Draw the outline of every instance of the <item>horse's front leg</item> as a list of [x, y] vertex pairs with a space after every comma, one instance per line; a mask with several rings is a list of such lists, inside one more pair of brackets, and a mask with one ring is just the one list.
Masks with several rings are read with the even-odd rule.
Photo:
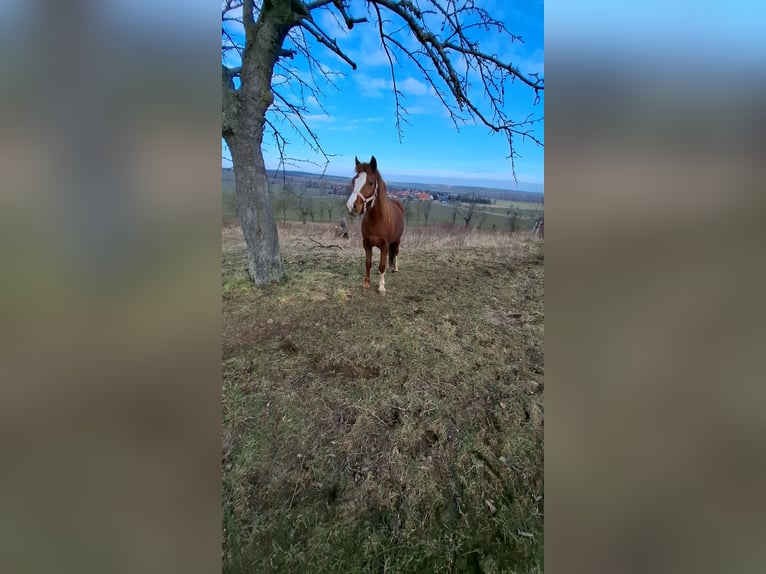
[[365, 275], [363, 285], [364, 290], [370, 288], [370, 273], [372, 262], [372, 245], [365, 240], [363, 244], [365, 251]]
[[380, 248], [380, 256], [379, 269], [380, 275], [378, 291], [380, 293], [385, 293], [385, 280], [386, 260], [389, 248], [388, 244], [384, 243]]

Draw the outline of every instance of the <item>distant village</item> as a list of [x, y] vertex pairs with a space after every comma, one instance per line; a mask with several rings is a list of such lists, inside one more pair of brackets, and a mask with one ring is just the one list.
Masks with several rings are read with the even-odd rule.
[[[387, 188], [390, 197], [406, 201], [435, 201], [446, 204], [452, 202], [472, 203], [483, 204], [491, 204], [495, 202], [491, 198], [479, 196], [475, 194], [462, 194], [424, 191], [420, 189], [406, 188], [390, 185]], [[327, 187], [327, 195], [336, 196], [347, 196], [349, 192], [348, 185], [333, 184], [329, 185], [325, 184]], [[320, 187], [317, 185], [309, 185], [316, 182], [307, 182], [305, 187]]]
[[[420, 185], [416, 188], [392, 184], [388, 184], [388, 196], [404, 201], [432, 201], [442, 203], [474, 203], [484, 205], [496, 205], [498, 197], [519, 201], [542, 202], [542, 194], [538, 194], [524, 191], [503, 191], [500, 196], [492, 190], [488, 193], [469, 191], [462, 192], [454, 191], [436, 191], [425, 189]], [[337, 179], [321, 179], [312, 177], [308, 174], [289, 174], [278, 176], [276, 189], [286, 186], [295, 189], [317, 190], [309, 193], [313, 195], [326, 195], [336, 197], [347, 197], [350, 191], [348, 183], [342, 182]]]
[[[391, 197], [405, 201], [417, 201], [422, 202], [431, 201], [445, 204], [452, 203], [471, 203], [489, 205], [496, 204], [498, 197], [515, 201], [542, 202], [543, 194], [521, 191], [503, 191], [499, 194], [494, 190], [490, 190], [485, 194], [480, 191], [439, 191], [424, 189], [424, 185], [414, 184], [418, 187], [388, 184], [388, 193]], [[295, 190], [300, 189], [312, 189], [311, 195], [322, 195], [342, 197], [347, 197], [350, 191], [349, 184], [334, 177], [326, 178], [318, 178], [306, 173], [284, 173], [272, 172], [276, 186], [275, 191], [286, 186]], [[233, 171], [224, 169], [224, 181], [230, 180], [233, 184]]]

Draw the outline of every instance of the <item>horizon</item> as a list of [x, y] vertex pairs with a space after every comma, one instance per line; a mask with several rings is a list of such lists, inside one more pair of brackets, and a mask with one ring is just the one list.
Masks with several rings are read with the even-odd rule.
[[[264, 134], [263, 153], [267, 168], [325, 173], [340, 177], [352, 177], [355, 155], [363, 162], [375, 154], [384, 178], [391, 181], [430, 184], [471, 186], [544, 193], [544, 148], [518, 137], [514, 138], [516, 182], [513, 178], [507, 140], [501, 134], [493, 134], [484, 126], [468, 123], [455, 127], [434, 92], [416, 66], [402, 58], [396, 63], [396, 80], [402, 103], [409, 113], [403, 117], [401, 143], [395, 128], [395, 107], [390, 66], [377, 34], [377, 20], [374, 10], [368, 13], [364, 5], [353, 3], [351, 10], [355, 17], [369, 17], [369, 23], [359, 24], [350, 31], [333, 17], [330, 9], [320, 9], [313, 13], [318, 22], [358, 66], [355, 71], [324, 46], [316, 45], [312, 50], [324, 69], [332, 73], [337, 89], [318, 76], [319, 97], [301, 93], [300, 86], [292, 86], [287, 75], [276, 68], [272, 84], [290, 104], [305, 108], [303, 116], [312, 131], [316, 133], [327, 158], [301, 140], [288, 123], [269, 112], [266, 117], [289, 140], [285, 155], [293, 159], [280, 163], [278, 150], [269, 131]], [[523, 0], [512, 5], [494, 0], [477, 0], [476, 4], [507, 25], [511, 32], [524, 38], [524, 43], [512, 42], [495, 32], [475, 30], [475, 37], [483, 50], [513, 64], [525, 74], [544, 72], [543, 1]], [[544, 107], [544, 91], [540, 93], [540, 102], [534, 106], [534, 92], [519, 81], [507, 85], [505, 109], [515, 121], [521, 121], [530, 114], [542, 118]], [[300, 57], [290, 63], [300, 76], [308, 77], [309, 69]], [[234, 38], [243, 38], [241, 25], [227, 22], [224, 27]], [[480, 78], [471, 72], [474, 97], [482, 103]], [[222, 140], [222, 167], [231, 167], [230, 153]], [[544, 133], [543, 118], [534, 128], [534, 134], [542, 140]], [[234, 66], [240, 63], [235, 56], [226, 55], [223, 64]]]
[[[540, 189], [523, 189], [519, 187], [514, 187], [512, 181], [504, 186], [502, 180], [474, 178], [471, 179], [456, 177], [442, 181], [443, 178], [393, 173], [389, 174], [382, 174], [386, 182], [393, 184], [448, 185], [466, 187], [486, 188], [500, 191], [538, 193], [544, 196], [544, 184], [527, 184], [531, 186], [538, 186]], [[328, 170], [324, 174], [319, 170], [313, 170], [309, 168], [293, 168], [289, 167], [285, 169], [286, 173], [301, 173], [310, 175], [320, 178], [324, 176], [350, 179], [353, 173], [333, 173]], [[267, 166], [267, 172], [273, 172], [282, 171], [282, 168], [275, 168]], [[234, 169], [230, 166], [222, 166], [222, 169], [229, 170]], [[433, 181], [425, 181], [429, 179]]]

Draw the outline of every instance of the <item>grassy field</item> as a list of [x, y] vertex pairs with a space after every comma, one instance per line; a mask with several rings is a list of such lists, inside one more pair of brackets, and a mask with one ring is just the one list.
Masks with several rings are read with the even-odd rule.
[[373, 289], [361, 289], [364, 264], [358, 221], [352, 222], [350, 240], [335, 239], [331, 224], [280, 224], [280, 238], [289, 280], [259, 291], [247, 280], [241, 230], [229, 224], [223, 228], [223, 414], [224, 572], [388, 572], [517, 572], [543, 572], [543, 337], [544, 244], [524, 234], [466, 232], [446, 233], [437, 227], [406, 229], [397, 274], [387, 273], [387, 294], [377, 294], [377, 270], [373, 268]]
[[[302, 221], [301, 206], [306, 213], [306, 222], [336, 222], [346, 215], [344, 207], [346, 197], [316, 195], [319, 190], [308, 190], [315, 195], [306, 193], [301, 203], [297, 195], [288, 196], [281, 193], [271, 193], [272, 208], [276, 217], [280, 222], [295, 221]], [[514, 212], [518, 215], [513, 224], [516, 231], [531, 230], [536, 219], [542, 215], [542, 204], [497, 200], [497, 204], [487, 205], [477, 204], [469, 227], [481, 230], [491, 230], [510, 231], [511, 219], [508, 212]], [[469, 204], [444, 204], [436, 202], [426, 202], [413, 201], [404, 202], [408, 223], [414, 225], [453, 225], [453, 212], [457, 209], [454, 219], [454, 227], [465, 226], [465, 217], [469, 208]], [[223, 213], [226, 218], [235, 215], [235, 202], [233, 188], [229, 186], [223, 189]]]

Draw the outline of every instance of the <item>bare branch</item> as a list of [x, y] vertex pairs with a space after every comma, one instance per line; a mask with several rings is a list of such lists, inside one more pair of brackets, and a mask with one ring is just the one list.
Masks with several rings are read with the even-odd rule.
[[336, 8], [342, 15], [349, 30], [353, 29], [354, 25], [357, 23], [363, 23], [368, 21], [367, 17], [358, 18], [354, 18], [350, 17], [346, 11], [345, 7], [342, 0], [333, 0], [333, 3]]
[[[401, 131], [402, 106], [396, 84], [396, 76], [390, 47], [394, 47], [419, 69], [450, 116], [455, 126], [466, 121], [458, 112], [465, 111], [474, 121], [489, 128], [492, 132], [504, 134], [508, 143], [513, 176], [516, 180], [515, 160], [518, 156], [514, 148], [514, 135], [542, 146], [542, 142], [532, 133], [532, 126], [543, 119], [530, 116], [520, 122], [513, 122], [504, 109], [506, 85], [517, 80], [534, 90], [535, 97], [533, 105], [539, 103], [545, 82], [536, 74], [524, 74], [516, 67], [493, 54], [482, 51], [478, 44], [468, 36], [467, 31], [477, 28], [484, 30], [494, 29], [510, 38], [510, 42], [522, 42], [521, 37], [511, 34], [502, 22], [494, 19], [483, 9], [475, 6], [472, 0], [441, 2], [437, 0], [428, 0], [435, 10], [421, 10], [420, 5], [409, 0], [368, 0], [368, 4], [374, 5], [378, 19], [378, 30], [391, 70], [396, 112], [397, 130]], [[405, 26], [392, 32], [385, 31], [381, 8], [398, 18]], [[472, 71], [476, 71], [483, 89], [484, 99], [477, 98], [472, 91], [469, 76]], [[424, 19], [427, 14], [440, 15], [443, 19], [440, 34], [436, 28], [427, 26]], [[397, 36], [406, 30], [418, 41], [417, 49], [408, 48]], [[463, 72], [458, 72], [452, 59], [460, 56], [465, 66]], [[441, 81], [446, 86], [457, 109], [449, 101], [440, 88]], [[488, 110], [480, 108], [480, 102], [486, 102]], [[432, 69], [428, 69], [425, 64], [430, 62]]]
[[226, 85], [232, 89], [234, 89], [233, 78], [238, 76], [241, 71], [241, 66], [230, 68], [222, 65], [222, 72]]
[[241, 0], [227, 0], [224, 5], [222, 12], [222, 19], [226, 21], [226, 14], [235, 9], [239, 8], [242, 4]]
[[395, 37], [386, 34], [385, 39], [389, 41], [400, 49], [403, 53], [407, 55], [420, 71], [434, 90], [440, 102], [449, 114], [454, 126], [459, 130], [459, 124], [467, 122], [466, 118], [459, 116], [453, 105], [448, 101], [444, 92], [440, 89], [436, 80], [433, 76], [431, 72], [424, 67], [417, 55], [406, 48]]
[[355, 70], [357, 69], [357, 65], [338, 47], [336, 40], [331, 38], [314, 22], [310, 20], [302, 20], [299, 25], [306, 30], [318, 40], [320, 44], [323, 44], [345, 61]]
[[254, 5], [253, 0], [243, 0], [242, 7], [242, 12], [243, 16], [242, 21], [247, 31], [250, 28], [255, 25], [254, 9]]
[[317, 8], [325, 6], [329, 4], [334, 3], [334, 0], [314, 0], [316, 1], [312, 2], [306, 4], [306, 8], [310, 11], [312, 11]]
[[[406, 60], [416, 67], [457, 129], [469, 122], [487, 127], [492, 133], [502, 134], [507, 141], [514, 179], [517, 139], [543, 146], [541, 138], [533, 130], [544, 118], [531, 115], [514, 120], [506, 110], [507, 93], [515, 83], [534, 94], [532, 105], [538, 104], [544, 91], [544, 80], [538, 74], [524, 71], [505, 58], [482, 48], [476, 40], [476, 33], [496, 32], [506, 43], [523, 43], [523, 39], [509, 31], [504, 23], [496, 19], [472, 0], [367, 0], [367, 6], [374, 8], [376, 31], [387, 60], [394, 99], [396, 130], [401, 142], [408, 113], [401, 87], [399, 64]], [[316, 133], [310, 127], [309, 114], [316, 104], [326, 114], [321, 102], [324, 85], [336, 86], [332, 78], [341, 73], [328, 70], [317, 58], [316, 44], [320, 43], [356, 70], [357, 64], [313, 16], [312, 11], [323, 9], [340, 25], [351, 30], [358, 24], [369, 22], [366, 15], [354, 16], [349, 0], [316, 0], [309, 2], [292, 0], [290, 4], [295, 24], [286, 37], [287, 44], [278, 47], [271, 89], [274, 97], [267, 126], [273, 134], [283, 164], [290, 159], [284, 154], [288, 142], [281, 131], [286, 125], [327, 162], [330, 156], [322, 149]], [[261, 3], [253, 0], [224, 0], [222, 7], [222, 33], [224, 54], [235, 49], [242, 59], [241, 40], [237, 41], [226, 28], [226, 22], [237, 20], [243, 23], [248, 37], [252, 32], [256, 16], [261, 16]], [[229, 66], [226, 77], [235, 78], [241, 69]], [[232, 11], [240, 8], [242, 20], [232, 17]]]
[[402, 116], [407, 110], [401, 106], [400, 97], [401, 93], [398, 89], [396, 81], [396, 76], [392, 56], [388, 46], [385, 41], [386, 36], [383, 29], [383, 19], [378, 6], [374, 5], [378, 19], [378, 28], [381, 41], [383, 47], [390, 66], [394, 98], [395, 98], [395, 124], [399, 141], [401, 144], [403, 136], [403, 131], [401, 125], [402, 120], [407, 121]]
[[472, 56], [479, 60], [484, 60], [493, 64], [499, 68], [505, 70], [515, 77], [534, 89], [536, 94], [540, 91], [544, 89], [544, 81], [536, 78], [534, 81], [527, 76], [523, 74], [516, 68], [510, 64], [506, 64], [495, 57], [481, 52], [475, 49], [456, 45], [452, 43], [448, 42], [443, 44], [444, 48], [453, 50], [463, 54]]
[[231, 44], [231, 46], [224, 46], [224, 49], [235, 49], [239, 56], [241, 60], [243, 56], [243, 50], [232, 37], [228, 31], [222, 28], [222, 33], [225, 37]]
[[337, 248], [343, 250], [344, 250], [343, 246], [335, 244], [328, 244], [326, 245], [314, 239], [310, 236], [308, 238], [314, 243], [318, 246], [324, 248]]

